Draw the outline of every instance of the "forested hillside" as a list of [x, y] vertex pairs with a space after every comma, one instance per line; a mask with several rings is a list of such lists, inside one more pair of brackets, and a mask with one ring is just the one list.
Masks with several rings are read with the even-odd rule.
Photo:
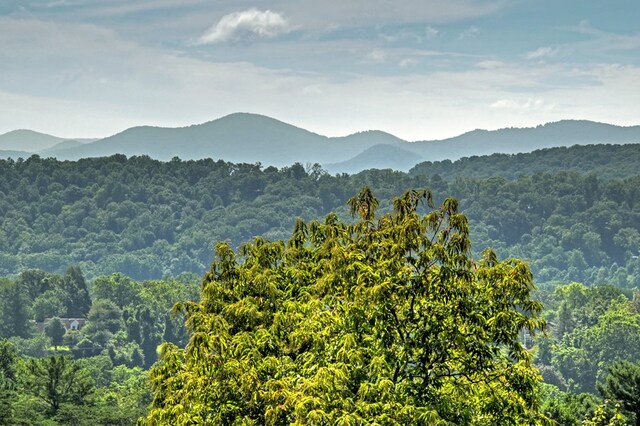
[[462, 158], [453, 162], [449, 160], [430, 162], [422, 162], [411, 169], [409, 174], [416, 175], [430, 175], [437, 174], [447, 181], [458, 177], [488, 178], [497, 175], [511, 180], [524, 175], [531, 175], [539, 173], [556, 173], [562, 171], [573, 171], [586, 174], [594, 174], [605, 180], [616, 178], [621, 179], [637, 175], [640, 155], [640, 144], [615, 145], [607, 144], [594, 145], [546, 148], [530, 153], [506, 154], [495, 154], [484, 156], [474, 156]]
[[[640, 181], [635, 144], [622, 147], [577, 147], [422, 164], [409, 173], [373, 169], [356, 175], [328, 175], [320, 166], [295, 164], [281, 169], [208, 160], [162, 162], [143, 157], [114, 156], [73, 162], [39, 158], [0, 161], [0, 276], [0, 346], [0, 424], [58, 425], [130, 425], [142, 416], [149, 425], [200, 419], [226, 425], [233, 419], [271, 419], [275, 424], [382, 420], [430, 424], [438, 419], [453, 424], [540, 424], [550, 419], [560, 425], [622, 425], [640, 418], [638, 393], [628, 388], [640, 373], [640, 262]], [[69, 317], [87, 321], [80, 330], [64, 330]], [[398, 198], [408, 188], [429, 188], [433, 192], [411, 191]], [[214, 398], [219, 409], [200, 404]], [[52, 394], [46, 389], [51, 379], [57, 381]], [[220, 369], [208, 369], [213, 358]], [[497, 254], [479, 251], [492, 246]]]
[[368, 184], [384, 202], [407, 188], [431, 188], [437, 201], [449, 195], [459, 198], [461, 210], [470, 217], [475, 248], [493, 247], [502, 256], [518, 256], [530, 262], [537, 283], [576, 281], [587, 283], [613, 283], [625, 287], [637, 286], [640, 275], [638, 248], [640, 244], [640, 186], [638, 145], [560, 148], [525, 154], [470, 158], [454, 162], [424, 163], [408, 174], [386, 170], [372, 170], [353, 175], [329, 175], [317, 165], [262, 168], [259, 164], [235, 164], [212, 160], [159, 162], [143, 156], [128, 158], [122, 155], [68, 162], [34, 156], [24, 161], [0, 160], [0, 275], [11, 275], [29, 267], [61, 272], [69, 266], [80, 266], [88, 277], [119, 272], [137, 279], [153, 279], [187, 272], [200, 273], [208, 267], [215, 241], [228, 240], [234, 248], [258, 234], [268, 239], [284, 238], [290, 232], [295, 218], [315, 219], [334, 211], [347, 220], [345, 201], [363, 186]]

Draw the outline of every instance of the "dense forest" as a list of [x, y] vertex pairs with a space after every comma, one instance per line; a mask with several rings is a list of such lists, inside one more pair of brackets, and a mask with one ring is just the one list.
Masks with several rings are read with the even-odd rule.
[[[408, 173], [374, 169], [354, 175], [329, 175], [320, 166], [295, 164], [281, 169], [211, 160], [159, 162], [146, 157], [115, 156], [70, 162], [39, 158], [0, 161], [0, 307], [0, 425], [112, 425], [155, 424], [511, 424], [608, 425], [640, 424], [640, 260], [640, 185], [638, 145], [559, 148], [519, 154], [422, 163]], [[68, 318], [86, 321], [77, 331], [68, 328]]]
[[[0, 390], [0, 425], [103, 425], [133, 425], [147, 410], [151, 397], [146, 371], [157, 359], [157, 346], [163, 342], [186, 344], [187, 335], [182, 315], [172, 315], [171, 310], [175, 302], [199, 299], [198, 277], [186, 275], [173, 279], [138, 282], [120, 274], [97, 277], [88, 284], [79, 268], [71, 267], [63, 274], [50, 273], [40, 270], [25, 270], [16, 277], [0, 279]], [[85, 325], [76, 330], [70, 329], [62, 323], [67, 318], [86, 320]]]
[[460, 200], [461, 209], [470, 219], [474, 248], [492, 247], [502, 256], [517, 256], [529, 261], [537, 283], [577, 281], [587, 283], [614, 283], [622, 287], [635, 288], [640, 272], [638, 249], [640, 245], [640, 186], [638, 145], [559, 148], [526, 154], [468, 158], [454, 162], [422, 163], [407, 174], [388, 170], [372, 170], [353, 175], [329, 175], [317, 165], [263, 168], [258, 164], [235, 164], [212, 160], [159, 162], [146, 157], [116, 156], [72, 162], [38, 158], [0, 161], [0, 275], [10, 275], [31, 268], [62, 272], [69, 266], [79, 266], [89, 278], [119, 272], [136, 279], [155, 279], [187, 272], [199, 274], [209, 266], [215, 241], [229, 241], [234, 248], [258, 234], [269, 240], [287, 237], [295, 218], [318, 219], [334, 210], [343, 220], [349, 220], [344, 203], [364, 185], [371, 187], [387, 207], [391, 198], [409, 188], [430, 188], [438, 201], [452, 195]]
[[554, 174], [561, 171], [567, 172], [592, 173], [605, 180], [616, 179], [623, 179], [637, 175], [638, 159], [640, 152], [640, 144], [615, 145], [611, 144], [601, 144], [599, 145], [577, 145], [570, 147], [559, 147], [537, 150], [532, 153], [502, 154], [498, 153], [484, 156], [474, 156], [462, 158], [453, 162], [448, 160], [432, 162], [422, 162], [411, 169], [409, 174], [430, 176], [437, 174], [447, 181], [458, 177], [488, 178], [498, 176], [512, 180], [521, 176], [548, 173]]

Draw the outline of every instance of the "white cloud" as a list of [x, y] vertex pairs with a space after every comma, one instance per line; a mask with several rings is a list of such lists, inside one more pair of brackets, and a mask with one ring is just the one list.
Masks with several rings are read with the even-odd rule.
[[418, 60], [414, 58], [404, 58], [399, 62], [399, 66], [402, 68], [407, 68], [412, 66], [418, 64]]
[[418, 30], [414, 29], [403, 29], [398, 31], [392, 32], [386, 32], [380, 35], [382, 39], [389, 43], [395, 43], [407, 40], [413, 41], [421, 43], [425, 40], [430, 40], [436, 38], [440, 31], [430, 26], [426, 26], [423, 31]]
[[543, 60], [546, 58], [551, 58], [555, 56], [558, 52], [558, 48], [548, 47], [542, 47], [526, 54], [525, 57], [529, 60]]
[[460, 33], [459, 38], [459, 39], [472, 38], [476, 37], [479, 33], [480, 32], [479, 28], [475, 26], [472, 26]]
[[290, 32], [293, 28], [286, 17], [279, 13], [268, 10], [262, 11], [254, 8], [248, 10], [230, 13], [222, 17], [220, 21], [207, 30], [198, 40], [198, 44], [212, 44], [224, 42], [260, 38], [270, 38]]
[[491, 108], [512, 110], [525, 112], [545, 110], [549, 111], [555, 108], [555, 104], [548, 103], [541, 99], [529, 99], [518, 101], [510, 99], [500, 99], [491, 104]]
[[500, 68], [505, 66], [505, 63], [501, 61], [495, 60], [485, 60], [479, 62], [475, 64], [475, 66], [481, 69], [487, 69], [487, 70]]
[[436, 37], [439, 33], [439, 30], [436, 29], [430, 26], [427, 26], [425, 29], [425, 34], [427, 38], [428, 39], [432, 39]]
[[595, 51], [600, 52], [620, 51], [629, 50], [636, 50], [640, 49], [640, 34], [635, 34], [631, 35], [621, 34], [604, 31], [594, 27], [587, 20], [581, 20], [578, 26], [568, 28], [569, 30], [592, 37], [587, 41], [573, 43], [568, 45], [572, 50], [591, 53]]
[[381, 63], [385, 61], [386, 57], [386, 55], [384, 51], [377, 49], [370, 51], [366, 56], [366, 57], [369, 61], [377, 63]]

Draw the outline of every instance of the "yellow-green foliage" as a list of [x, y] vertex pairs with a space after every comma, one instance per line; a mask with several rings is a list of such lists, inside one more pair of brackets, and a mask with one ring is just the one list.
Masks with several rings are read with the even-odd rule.
[[[529, 298], [533, 287], [530, 270], [523, 262], [513, 259], [500, 262], [490, 250], [477, 262], [468, 257], [470, 246], [466, 216], [457, 211], [457, 201], [448, 198], [439, 208], [433, 207], [428, 191], [410, 191], [394, 201], [394, 213], [375, 218], [376, 200], [367, 188], [350, 201], [351, 211], [362, 219], [354, 224], [342, 223], [331, 213], [323, 223], [298, 221], [289, 242], [269, 242], [259, 237], [236, 253], [225, 243], [217, 244], [215, 260], [203, 280], [202, 301], [176, 305], [176, 309], [186, 312], [191, 339], [184, 349], [166, 343], [160, 359], [151, 372], [155, 400], [144, 424], [163, 425], [531, 425], [539, 423], [537, 388], [539, 377], [517, 336], [523, 328], [532, 332], [545, 326], [539, 315], [542, 306]], [[417, 214], [423, 203], [428, 204], [426, 216]]]

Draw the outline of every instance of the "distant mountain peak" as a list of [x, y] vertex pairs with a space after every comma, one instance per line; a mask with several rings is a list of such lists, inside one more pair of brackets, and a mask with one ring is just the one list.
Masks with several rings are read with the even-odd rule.
[[57, 138], [62, 140], [64, 138], [59, 138], [55, 136], [32, 130], [26, 129], [17, 129], [4, 133], [5, 134], [0, 134], [0, 138], [7, 137], [20, 136], [18, 137], [29, 136], [40, 136], [44, 137]]
[[50, 148], [51, 147], [64, 140], [65, 139], [54, 136], [31, 130], [23, 129], [19, 129], [0, 135], [0, 149], [5, 150], [10, 150], [34, 152]]
[[350, 134], [345, 137], [352, 138], [366, 138], [371, 137], [382, 138], [406, 142], [405, 141], [390, 133], [380, 130], [364, 130], [366, 131], [361, 131]]
[[[297, 127], [272, 117], [260, 114], [247, 112], [236, 112], [209, 121], [199, 125], [206, 125], [214, 123], [233, 122], [237, 123], [240, 122], [250, 122], [269, 123], [287, 126]], [[194, 125], [198, 127], [198, 124]]]
[[[542, 127], [546, 126], [567, 125], [592, 125], [590, 124], [597, 125], [604, 125], [611, 126], [611, 124], [590, 120], [583, 119], [563, 119], [561, 120], [548, 122], [541, 125]], [[617, 127], [622, 127], [621, 125]], [[535, 126], [538, 127], [540, 126]]]
[[359, 131], [351, 134], [348, 136], [366, 135], [370, 135], [377, 134], [391, 136], [395, 137], [395, 136], [387, 132], [380, 130], [366, 130], [362, 131]]
[[225, 124], [247, 126], [268, 126], [272, 129], [277, 128], [294, 130], [307, 133], [327, 138], [326, 137], [301, 127], [279, 120], [275, 118], [260, 114], [247, 112], [236, 112], [196, 126], [207, 126]]
[[221, 117], [213, 121], [219, 120], [232, 119], [244, 119], [248, 118], [257, 119], [262, 119], [271, 121], [282, 122], [282, 121], [272, 117], [261, 114], [249, 112], [235, 112]]

